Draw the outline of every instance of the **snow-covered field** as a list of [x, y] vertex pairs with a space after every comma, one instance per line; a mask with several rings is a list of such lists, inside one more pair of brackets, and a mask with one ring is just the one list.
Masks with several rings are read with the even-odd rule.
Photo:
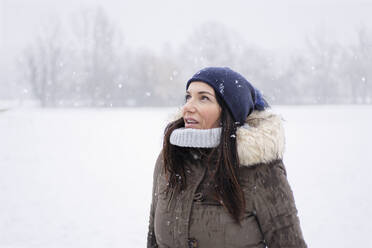
[[[171, 108], [146, 108], [140, 109], [65, 110], [23, 109], [0, 112], [0, 247], [22, 248], [27, 247], [49, 248], [106, 247], [145, 247], [153, 170], [155, 160], [161, 148], [161, 140], [166, 121], [175, 110]], [[280, 106], [273, 109], [284, 117], [287, 139], [285, 159], [288, 175], [295, 197], [305, 238], [310, 247], [372, 247], [372, 185], [371, 181], [372, 151], [371, 147], [372, 133], [372, 106], [310, 106], [294, 107]]]

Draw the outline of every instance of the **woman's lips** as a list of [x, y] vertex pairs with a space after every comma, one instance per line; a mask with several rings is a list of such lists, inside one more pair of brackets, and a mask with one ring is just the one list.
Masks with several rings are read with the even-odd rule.
[[191, 118], [185, 118], [184, 120], [185, 124], [185, 128], [194, 128], [198, 126], [199, 122], [198, 123], [195, 119]]

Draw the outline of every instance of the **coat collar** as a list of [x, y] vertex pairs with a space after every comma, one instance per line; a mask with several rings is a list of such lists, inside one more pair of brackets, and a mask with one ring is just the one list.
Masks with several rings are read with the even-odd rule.
[[[281, 115], [280, 116], [268, 110], [260, 111], [254, 110], [247, 118], [244, 126], [238, 128], [236, 133], [237, 137], [237, 147], [240, 163], [243, 166], [250, 166], [261, 163], [267, 163], [277, 159], [282, 159], [285, 148], [285, 138]], [[178, 110], [178, 113], [171, 119], [175, 120], [182, 117], [182, 112]]]

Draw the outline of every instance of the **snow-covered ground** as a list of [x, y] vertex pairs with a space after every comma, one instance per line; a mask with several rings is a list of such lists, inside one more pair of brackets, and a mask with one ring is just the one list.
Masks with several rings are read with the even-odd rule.
[[[36, 247], [40, 248], [61, 247], [121, 247], [145, 247], [152, 180], [154, 162], [161, 148], [162, 136], [166, 121], [175, 110], [171, 108], [145, 108], [139, 109], [66, 110], [22, 109], [0, 112], [0, 247]], [[372, 138], [372, 106], [310, 106], [294, 107], [280, 106], [273, 109], [285, 118], [287, 145], [285, 160], [289, 180], [293, 189], [304, 235], [309, 247], [372, 247], [372, 206], [371, 181], [372, 151], [370, 146]]]

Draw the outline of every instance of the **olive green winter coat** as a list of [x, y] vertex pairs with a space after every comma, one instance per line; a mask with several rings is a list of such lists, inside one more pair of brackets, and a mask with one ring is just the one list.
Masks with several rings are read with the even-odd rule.
[[162, 155], [158, 157], [154, 172], [152, 202], [151, 206], [147, 247], [170, 247], [175, 248], [198, 247], [207, 248], [234, 247], [238, 248], [243, 247], [295, 247], [299, 248], [306, 247], [301, 230], [292, 191], [287, 181], [285, 168], [282, 162], [282, 158], [284, 150], [284, 133], [280, 117], [267, 111], [255, 111], [245, 120], [249, 127], [240, 127], [236, 134], [239, 158], [241, 165], [238, 172], [239, 181], [244, 193], [246, 204], [245, 212], [240, 225], [235, 222], [223, 206], [209, 197], [211, 190], [207, 167], [198, 155], [197, 150], [190, 149], [194, 154], [185, 166], [187, 186], [185, 190], [178, 194], [166, 193], [167, 182], [164, 172]]

